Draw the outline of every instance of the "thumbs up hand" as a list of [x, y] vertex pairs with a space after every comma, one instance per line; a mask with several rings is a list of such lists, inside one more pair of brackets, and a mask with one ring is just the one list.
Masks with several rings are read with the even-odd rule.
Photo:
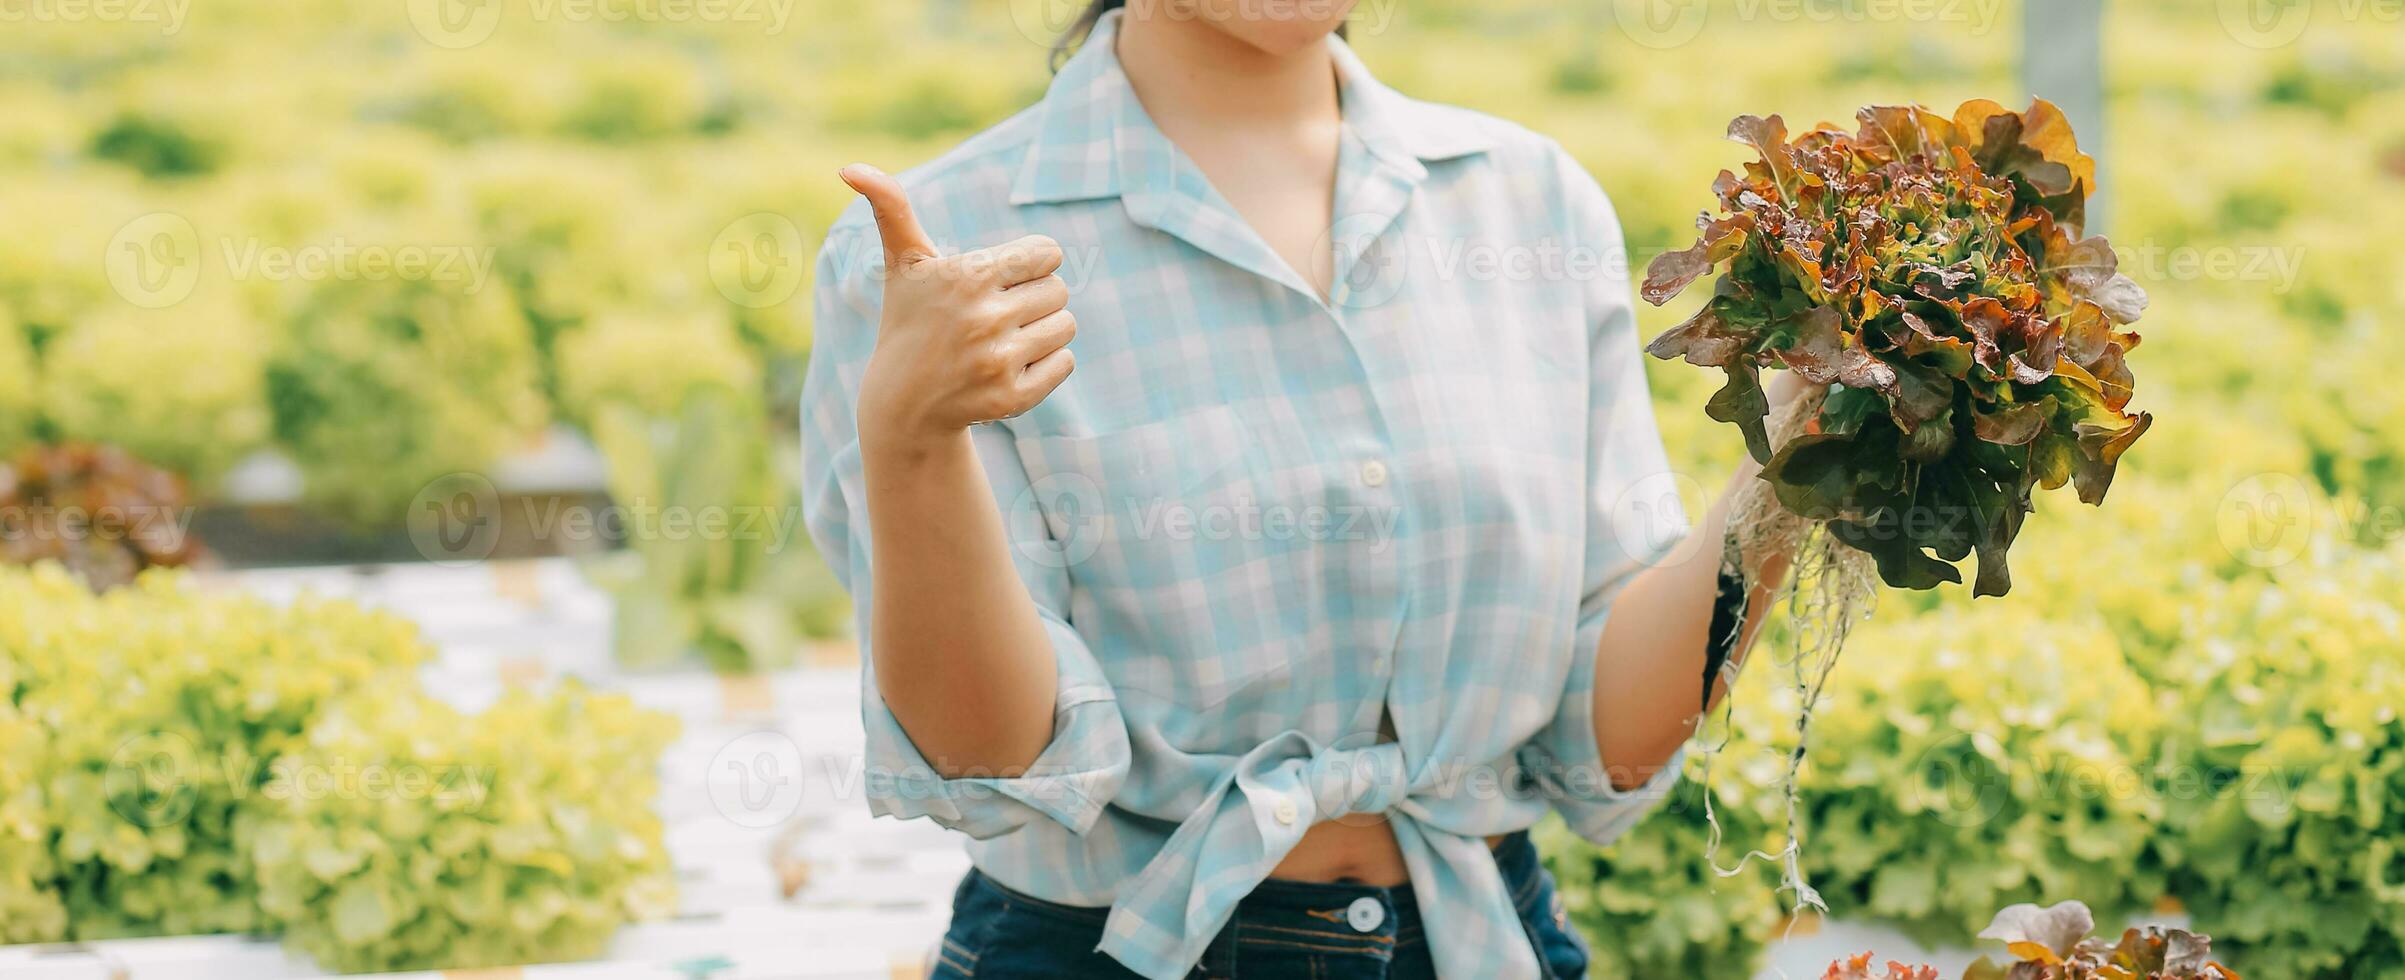
[[858, 420], [863, 440], [892, 440], [899, 445], [925, 444], [958, 434], [971, 424], [1016, 416], [1032, 408], [1064, 381], [1074, 367], [1068, 346], [1077, 326], [1067, 309], [1068, 287], [1056, 273], [1064, 257], [1058, 243], [1040, 234], [953, 257], [939, 256], [895, 178], [859, 163], [840, 171], [843, 181], [870, 201], [883, 248], [886, 268], [882, 321], [862, 382]]

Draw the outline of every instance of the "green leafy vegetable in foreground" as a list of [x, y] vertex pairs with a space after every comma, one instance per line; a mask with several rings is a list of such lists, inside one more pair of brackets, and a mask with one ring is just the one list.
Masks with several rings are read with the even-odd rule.
[[[1867, 107], [1854, 134], [1827, 125], [1791, 139], [1781, 118], [1739, 117], [1728, 134], [1762, 154], [1741, 176], [1723, 170], [1714, 187], [1722, 215], [1701, 217], [1699, 242], [1653, 261], [1640, 292], [1658, 306], [1707, 273], [1720, 271], [1713, 295], [1693, 317], [1656, 338], [1648, 352], [1726, 371], [1727, 383], [1706, 405], [1711, 418], [1738, 425], [1780, 504], [1872, 557], [1888, 585], [1921, 590], [1961, 579], [1954, 563], [1978, 553], [1977, 595], [2002, 595], [2011, 587], [2005, 556], [2031, 507], [2032, 490], [2073, 484], [2084, 503], [2101, 503], [2122, 453], [2149, 427], [2151, 416], [2126, 412], [2135, 382], [2125, 358], [2139, 336], [2116, 328], [2137, 320], [2147, 301], [2102, 237], [2080, 237], [2095, 171], [2057, 108], [2041, 100], [2019, 114], [1984, 100], [1965, 103], [1950, 119], [1919, 107]], [[1832, 389], [1806, 430], [1773, 451], [1760, 372], [1778, 366]]]
[[96, 595], [58, 564], [0, 568], [0, 943], [224, 932], [275, 933], [330, 968], [354, 971], [497, 966], [594, 956], [622, 923], [671, 911], [674, 884], [656, 812], [658, 757], [677, 729], [674, 718], [574, 684], [512, 693], [478, 713], [454, 709], [421, 686], [416, 669], [433, 653], [409, 622], [344, 601], [305, 597], [287, 604], [195, 588], [169, 572], [147, 571], [126, 587]]
[[[674, 884], [657, 817], [648, 806], [627, 804], [657, 796], [655, 769], [627, 761], [655, 759], [675, 734], [675, 719], [644, 710], [622, 695], [598, 694], [570, 684], [541, 696], [516, 690], [482, 713], [468, 715], [412, 690], [357, 693], [320, 717], [305, 743], [267, 765], [268, 780], [236, 829], [257, 881], [259, 907], [292, 944], [324, 965], [347, 972], [442, 968], [486, 968], [597, 956], [624, 922], [665, 917], [674, 911]], [[349, 772], [392, 777], [388, 785], [340, 786], [331, 794], [312, 787]]]

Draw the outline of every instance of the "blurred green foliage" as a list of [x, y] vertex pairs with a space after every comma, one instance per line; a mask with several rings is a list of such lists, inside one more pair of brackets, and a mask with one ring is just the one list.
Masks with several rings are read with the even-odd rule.
[[627, 512], [630, 523], [667, 522], [692, 525], [632, 533], [626, 551], [596, 559], [593, 577], [615, 597], [613, 640], [621, 665], [655, 668], [697, 651], [706, 664], [723, 671], [790, 666], [806, 636], [836, 634], [848, 618], [849, 608], [825, 563], [807, 557], [807, 544], [789, 482], [778, 477], [787, 455], [744, 422], [751, 400], [722, 389], [696, 388], [664, 418], [625, 404], [606, 405], [595, 421], [596, 439], [612, 463], [611, 493], [617, 500], [646, 502], [647, 509]]
[[339, 601], [306, 597], [288, 606], [196, 590], [174, 575], [155, 572], [100, 596], [55, 565], [0, 569], [0, 931], [6, 943], [225, 932], [277, 933], [337, 970], [394, 970], [503, 965], [594, 956], [623, 922], [672, 912], [674, 887], [657, 816], [647, 803], [657, 795], [657, 759], [678, 728], [673, 718], [573, 686], [539, 693], [512, 690], [484, 712], [460, 713], [419, 687], [415, 671], [432, 653], [408, 621]]

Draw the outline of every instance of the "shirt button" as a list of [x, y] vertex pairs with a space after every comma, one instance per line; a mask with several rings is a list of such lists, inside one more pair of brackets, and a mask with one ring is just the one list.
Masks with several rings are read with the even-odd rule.
[[1375, 930], [1385, 921], [1385, 910], [1383, 905], [1378, 899], [1366, 896], [1356, 899], [1347, 910], [1347, 922], [1359, 933], [1369, 933]]
[[1291, 799], [1281, 799], [1274, 805], [1273, 815], [1279, 824], [1289, 826], [1295, 823], [1298, 817], [1297, 807]]
[[1383, 462], [1376, 460], [1370, 460], [1362, 465], [1359, 472], [1360, 478], [1363, 484], [1370, 487], [1378, 487], [1384, 485], [1387, 481], [1389, 474], [1388, 468]]

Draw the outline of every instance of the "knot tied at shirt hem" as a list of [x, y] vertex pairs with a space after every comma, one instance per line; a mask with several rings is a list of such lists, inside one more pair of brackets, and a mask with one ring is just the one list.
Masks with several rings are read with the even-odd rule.
[[[1476, 801], [1443, 793], [1415, 799], [1413, 792], [1427, 790], [1397, 742], [1352, 747], [1324, 746], [1300, 732], [1287, 731], [1243, 754], [1114, 902], [1099, 949], [1141, 975], [1162, 980], [1185, 977], [1248, 896], [1319, 822], [1361, 815], [1382, 814], [1393, 830], [1421, 908], [1448, 926], [1429, 935], [1430, 951], [1441, 976], [1476, 976], [1518, 980], [1539, 976], [1534, 954], [1485, 839], [1488, 830], [1467, 817], [1475, 808], [1448, 805]], [[1458, 809], [1465, 820], [1448, 819]]]

